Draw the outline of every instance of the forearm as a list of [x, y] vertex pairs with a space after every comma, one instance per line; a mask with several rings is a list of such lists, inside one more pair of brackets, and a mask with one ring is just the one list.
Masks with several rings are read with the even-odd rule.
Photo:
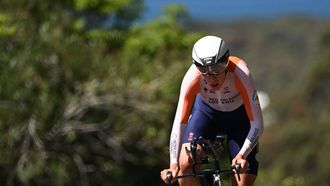
[[182, 136], [185, 129], [186, 124], [174, 123], [172, 129], [170, 140], [169, 148], [170, 152], [170, 165], [175, 164], [175, 163], [178, 164], [179, 156], [182, 144]]
[[262, 120], [257, 122], [252, 122], [251, 125], [249, 132], [239, 153], [240, 154], [242, 155], [246, 158], [257, 144], [263, 132], [263, 124]]

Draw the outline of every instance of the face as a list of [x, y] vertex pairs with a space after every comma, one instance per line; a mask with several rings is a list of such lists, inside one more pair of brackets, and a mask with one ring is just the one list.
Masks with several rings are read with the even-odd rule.
[[204, 79], [205, 80], [208, 87], [214, 90], [218, 90], [222, 85], [225, 79], [226, 75], [226, 74], [224, 71], [223, 73], [217, 74], [210, 74], [202, 75]]
[[202, 75], [207, 87], [212, 90], [218, 90], [222, 85], [225, 79], [226, 73], [227, 64], [225, 63], [218, 63], [213, 65], [207, 66], [202, 66], [197, 64], [199, 63], [194, 63], [201, 74]]

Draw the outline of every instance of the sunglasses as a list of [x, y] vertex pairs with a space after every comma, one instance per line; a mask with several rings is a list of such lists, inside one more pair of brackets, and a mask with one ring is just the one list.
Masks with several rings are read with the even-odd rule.
[[201, 73], [203, 75], [216, 75], [220, 74], [224, 72], [227, 65], [228, 59], [229, 58], [226, 58], [221, 60], [217, 60], [219, 61], [215, 64], [206, 66], [203, 66], [193, 60], [194, 63], [198, 69]]

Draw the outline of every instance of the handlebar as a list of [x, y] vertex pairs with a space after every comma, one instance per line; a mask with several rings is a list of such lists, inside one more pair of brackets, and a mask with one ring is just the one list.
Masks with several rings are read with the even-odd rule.
[[[197, 177], [211, 175], [216, 173], [220, 173], [231, 172], [237, 175], [238, 177], [239, 182], [240, 180], [240, 174], [241, 165], [239, 164], [236, 164], [235, 166], [231, 167], [231, 169], [212, 170], [208, 169], [204, 170], [199, 173], [196, 174], [196, 173], [179, 176], [176, 176], [175, 179], [180, 179], [188, 177]], [[171, 185], [173, 180], [173, 176], [171, 171], [169, 171], [166, 176], [167, 178], [168, 183]]]
[[[206, 176], [214, 174], [218, 174], [227, 172], [231, 172], [237, 174], [238, 178], [239, 181], [240, 179], [240, 175], [241, 165], [237, 164], [229, 169], [220, 169], [219, 154], [217, 151], [216, 147], [213, 145], [219, 145], [219, 143], [222, 148], [222, 143], [224, 139], [224, 137], [220, 135], [218, 135], [215, 140], [215, 141], [212, 142], [208, 140], [206, 140], [202, 137], [196, 138], [191, 142], [190, 147], [190, 154], [191, 152], [193, 162], [192, 163], [192, 174], [184, 175], [180, 176], [176, 176], [175, 179], [179, 179], [187, 177], [195, 177]], [[213, 168], [212, 170], [208, 169], [202, 171], [198, 173], [196, 173], [195, 165], [200, 164], [204, 164], [211, 163], [207, 160], [201, 161], [201, 163], [197, 162], [198, 158], [197, 147], [199, 144], [203, 149], [207, 149], [211, 152], [213, 159]], [[168, 172], [166, 176], [169, 183], [170, 184], [172, 183], [173, 179], [173, 177], [172, 172]]]

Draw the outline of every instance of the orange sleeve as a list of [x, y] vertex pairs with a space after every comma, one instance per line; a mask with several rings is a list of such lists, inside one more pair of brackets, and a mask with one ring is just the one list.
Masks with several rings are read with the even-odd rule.
[[[228, 70], [235, 73], [236, 74], [235, 83], [236, 88], [239, 90], [242, 96], [246, 111], [250, 121], [254, 121], [254, 117], [252, 105], [250, 100], [250, 96], [252, 95], [255, 88], [250, 72], [246, 65], [246, 63], [239, 58], [234, 56], [230, 56], [229, 60], [230, 60], [228, 67]], [[241, 67], [240, 69], [238, 66], [239, 64]]]
[[236, 78], [235, 80], [236, 86], [239, 90], [241, 93], [243, 100], [246, 111], [250, 121], [254, 121], [253, 113], [252, 110], [250, 101], [249, 96], [249, 95], [246, 89], [243, 85], [241, 81], [240, 82], [239, 78]]
[[184, 96], [184, 101], [183, 105], [182, 114], [181, 123], [187, 123], [190, 115], [193, 104], [194, 104], [195, 98], [197, 94], [200, 90], [199, 78], [198, 80], [197, 76], [191, 83], [187, 89]]
[[181, 85], [180, 92], [180, 94], [176, 112], [175, 117], [174, 123], [186, 124], [189, 118], [191, 110], [195, 100], [196, 95], [197, 95], [200, 90], [200, 74], [197, 68], [193, 65], [192, 65], [187, 72], [184, 77]]

